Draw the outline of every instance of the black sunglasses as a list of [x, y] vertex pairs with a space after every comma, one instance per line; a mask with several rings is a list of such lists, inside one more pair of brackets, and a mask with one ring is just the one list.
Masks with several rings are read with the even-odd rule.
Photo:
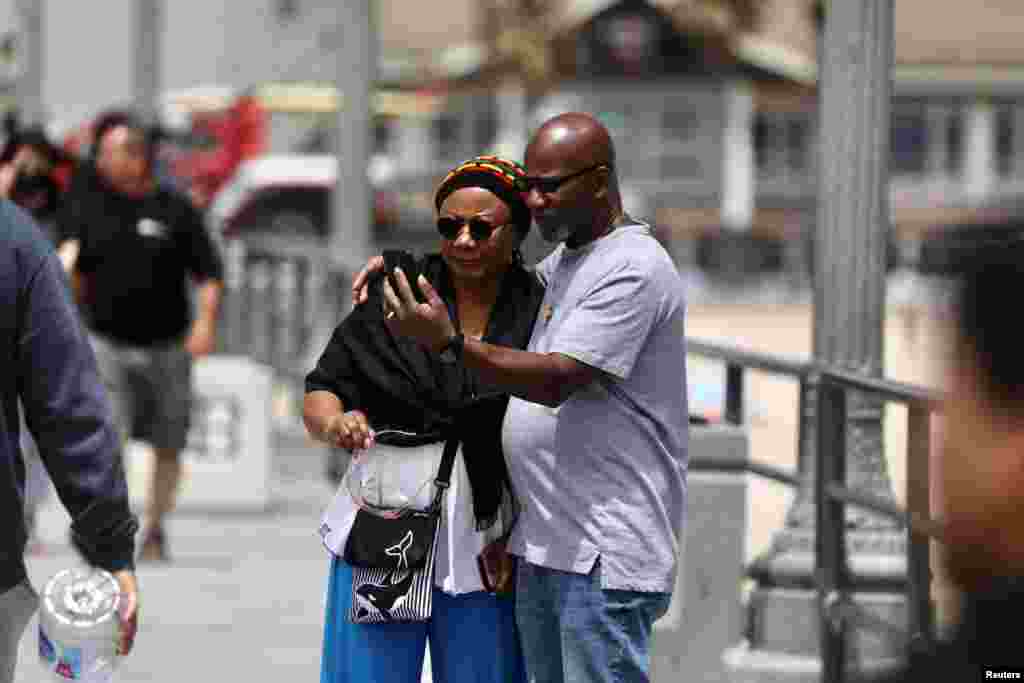
[[473, 240], [479, 242], [488, 240], [494, 231], [500, 227], [492, 224], [481, 217], [473, 217], [468, 219], [445, 216], [437, 219], [437, 228], [442, 237], [448, 240], [454, 240], [458, 238], [464, 224], [468, 223], [470, 234]]
[[535, 177], [527, 176], [521, 179], [521, 184], [527, 192], [533, 189], [535, 189], [544, 194], [553, 194], [557, 192], [562, 185], [576, 178], [603, 167], [611, 169], [610, 163], [601, 162], [564, 176], [558, 177]]

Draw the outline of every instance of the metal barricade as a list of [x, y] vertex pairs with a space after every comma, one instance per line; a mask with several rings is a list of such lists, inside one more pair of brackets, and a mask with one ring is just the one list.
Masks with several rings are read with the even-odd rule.
[[244, 355], [272, 367], [279, 376], [297, 378], [308, 372], [329, 337], [330, 332], [348, 310], [347, 289], [330, 272], [326, 248], [320, 240], [295, 238], [287, 239], [273, 235], [255, 234], [233, 239], [225, 245], [226, 283], [222, 317], [221, 350], [226, 353]]
[[[922, 388], [823, 367], [811, 363], [754, 353], [696, 340], [688, 340], [688, 353], [723, 362], [726, 367], [725, 420], [733, 425], [744, 423], [745, 372], [752, 370], [796, 379], [800, 384], [801, 418], [807, 390], [816, 394], [816, 453], [814, 495], [817, 516], [815, 528], [816, 574], [821, 624], [822, 682], [841, 683], [847, 678], [846, 656], [847, 632], [852, 623], [879, 630], [892, 631], [893, 627], [857, 607], [847, 595], [851, 585], [846, 555], [845, 506], [859, 506], [904, 522], [908, 531], [908, 587], [910, 644], [923, 647], [934, 640], [934, 615], [930, 595], [931, 572], [929, 550], [930, 538], [942, 539], [942, 524], [929, 518], [930, 491], [929, 486], [930, 416], [939, 409], [940, 394]], [[871, 394], [885, 401], [906, 404], [908, 411], [907, 509], [844, 485], [846, 465], [847, 392], [852, 390]], [[803, 484], [803, 472], [790, 472], [762, 463], [747, 461], [724, 463], [719, 460], [702, 460], [698, 454], [689, 459], [692, 470], [744, 471], [793, 487]], [[804, 420], [800, 419], [799, 449], [804, 448]]]

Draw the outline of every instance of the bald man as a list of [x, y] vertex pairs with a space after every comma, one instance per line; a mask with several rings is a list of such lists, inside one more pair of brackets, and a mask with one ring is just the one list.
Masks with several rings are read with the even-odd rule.
[[503, 444], [513, 484], [524, 511], [508, 541], [508, 551], [519, 558], [515, 607], [530, 680], [536, 683], [634, 683], [648, 680], [650, 639], [653, 623], [667, 610], [674, 587], [685, 516], [688, 424], [683, 284], [670, 258], [648, 227], [623, 212], [612, 141], [606, 128], [589, 114], [569, 113], [548, 120], [532, 138], [525, 153], [527, 201], [543, 237], [560, 245], [536, 267], [548, 290], [527, 351], [515, 350], [462, 337], [450, 320], [444, 304], [423, 278], [418, 283], [429, 301], [418, 305], [402, 272], [396, 272], [397, 291], [384, 284], [385, 304], [393, 331], [478, 371], [483, 379], [513, 394], [503, 427]]

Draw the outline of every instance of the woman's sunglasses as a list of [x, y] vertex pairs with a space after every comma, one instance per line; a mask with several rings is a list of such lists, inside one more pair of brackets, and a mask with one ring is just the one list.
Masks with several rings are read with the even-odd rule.
[[455, 240], [461, 232], [463, 225], [468, 223], [470, 234], [473, 240], [479, 242], [488, 240], [493, 232], [501, 226], [496, 226], [482, 218], [474, 217], [467, 219], [446, 216], [438, 218], [437, 223], [438, 232], [447, 240]]

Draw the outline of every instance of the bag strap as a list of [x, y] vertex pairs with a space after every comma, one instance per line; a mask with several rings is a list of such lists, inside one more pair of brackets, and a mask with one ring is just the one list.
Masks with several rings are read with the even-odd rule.
[[434, 484], [438, 488], [431, 506], [431, 511], [439, 511], [441, 506], [443, 495], [450, 485], [450, 479], [458, 449], [460, 442], [459, 438], [454, 437], [448, 439], [445, 443], [437, 475]]

